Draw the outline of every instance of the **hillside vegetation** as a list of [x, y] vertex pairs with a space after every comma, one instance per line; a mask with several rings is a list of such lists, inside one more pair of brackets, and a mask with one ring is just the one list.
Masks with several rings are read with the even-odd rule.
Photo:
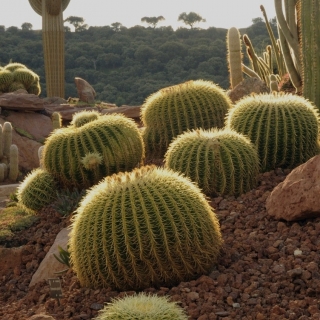
[[[80, 77], [86, 80], [93, 86], [97, 93], [96, 99], [121, 105], [140, 105], [152, 93], [164, 87], [180, 83], [189, 80], [203, 79], [213, 81], [225, 89], [229, 88], [228, 70], [226, 58], [226, 39], [227, 29], [211, 27], [207, 29], [196, 29], [180, 28], [175, 31], [170, 26], [157, 28], [145, 27], [139, 25], [129, 28], [113, 24], [112, 26], [96, 27], [91, 27], [80, 32], [74, 32], [66, 31], [65, 36], [66, 98], [77, 96], [73, 77]], [[25, 30], [14, 27], [5, 28], [0, 26], [0, 42], [7, 45], [0, 47], [0, 66], [4, 66], [11, 61], [22, 63], [37, 73], [40, 77], [42, 91], [41, 96], [46, 96], [42, 39], [41, 31]], [[245, 29], [240, 29], [241, 34], [248, 34], [258, 53], [264, 50], [266, 46], [270, 41], [263, 19], [255, 18], [251, 26]]]

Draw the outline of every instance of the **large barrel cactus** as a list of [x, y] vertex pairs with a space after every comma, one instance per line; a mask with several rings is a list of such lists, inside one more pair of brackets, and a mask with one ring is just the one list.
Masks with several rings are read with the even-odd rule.
[[177, 85], [162, 89], [148, 97], [142, 107], [142, 120], [146, 128], [143, 133], [147, 155], [151, 157], [162, 157], [172, 139], [188, 129], [202, 128], [207, 129], [214, 127], [220, 128], [224, 126], [225, 115], [231, 107], [231, 102], [225, 92], [220, 87], [209, 81], [198, 80], [196, 81], [190, 81]]
[[80, 204], [72, 226], [69, 244], [72, 265], [82, 285], [94, 287], [112, 287], [121, 290], [131, 289], [136, 290], [161, 285], [170, 286], [182, 281], [190, 280], [200, 274], [209, 272], [216, 261], [222, 241], [218, 221], [211, 207], [199, 188], [188, 179], [173, 171], [152, 166], [139, 168], [133, 171], [110, 176], [105, 179], [91, 189]]
[[209, 195], [239, 195], [252, 189], [256, 184], [259, 171], [259, 161], [257, 152], [250, 140], [235, 131], [229, 129], [219, 130], [218, 129], [204, 130], [198, 129], [190, 132], [186, 132], [179, 136], [170, 144], [165, 157], [165, 167], [173, 170], [178, 171], [186, 175], [193, 181], [197, 182], [203, 192]]
[[81, 189], [90, 187], [106, 176], [121, 171], [130, 171], [141, 163], [144, 157], [144, 147], [141, 134], [137, 126], [134, 121], [118, 114], [111, 115], [103, 115], [94, 120], [77, 127], [72, 124], [67, 127], [55, 130], [46, 141], [42, 155], [42, 162], [44, 167], [58, 180], [66, 187], [75, 187]]
[[163, 296], [151, 295], [142, 292], [131, 296], [126, 296], [121, 299], [115, 299], [102, 310], [100, 311], [96, 320], [160, 320], [187, 320], [188, 318], [183, 309], [175, 302], [171, 302], [168, 297]]
[[54, 178], [45, 170], [38, 168], [30, 172], [19, 186], [17, 190], [17, 196], [19, 204], [28, 209], [34, 211], [38, 211], [53, 202], [57, 197], [57, 192], [58, 185]]
[[252, 96], [248, 96], [240, 100], [230, 112], [227, 117], [227, 126], [249, 137], [256, 147], [258, 152], [262, 171], [266, 171], [274, 169], [278, 167], [287, 168], [292, 168], [303, 163], [312, 157], [319, 153], [318, 135], [319, 129], [319, 117], [318, 112], [312, 103], [300, 96], [290, 94], [274, 93], [272, 94], [263, 94]]

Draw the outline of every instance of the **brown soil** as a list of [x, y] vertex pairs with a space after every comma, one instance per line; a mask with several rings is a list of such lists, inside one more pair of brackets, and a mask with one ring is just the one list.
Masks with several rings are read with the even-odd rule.
[[[144, 291], [170, 296], [172, 300], [177, 301], [186, 311], [190, 319], [208, 320], [228, 319], [297, 319], [301, 320], [320, 319], [320, 237], [320, 218], [295, 222], [275, 221], [266, 214], [265, 201], [274, 187], [285, 178], [285, 173], [281, 170], [261, 174], [258, 188], [237, 198], [231, 197], [218, 197], [210, 199], [220, 221], [224, 244], [220, 259], [210, 275], [204, 275], [190, 282], [183, 282], [174, 287], [149, 288]], [[22, 267], [13, 270], [0, 280], [0, 316], [1, 320], [16, 319], [27, 319], [35, 314], [41, 313], [51, 315], [55, 320], [72, 319], [93, 319], [105, 303], [116, 297], [120, 297], [134, 292], [120, 292], [109, 289], [93, 290], [89, 288], [81, 288], [75, 275], [71, 270], [61, 277], [64, 298], [59, 303], [50, 297], [48, 284], [44, 281], [30, 288], [28, 286], [32, 276], [52, 244], [57, 233], [70, 222], [64, 219], [51, 209], [41, 211], [39, 222], [29, 229], [16, 234], [14, 238], [7, 242], [7, 246], [25, 244]]]

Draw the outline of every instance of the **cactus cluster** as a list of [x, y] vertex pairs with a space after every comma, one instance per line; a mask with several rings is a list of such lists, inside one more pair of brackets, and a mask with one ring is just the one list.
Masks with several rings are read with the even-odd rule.
[[174, 171], [151, 166], [137, 168], [130, 172], [120, 173], [107, 177], [88, 192], [81, 202], [73, 221], [69, 244], [71, 263], [82, 285], [93, 287], [111, 287], [123, 290], [131, 289], [135, 290], [162, 285], [169, 286], [192, 279], [198, 275], [209, 272], [212, 268], [217, 259], [222, 240], [218, 221], [211, 207], [199, 188], [187, 178]]
[[262, 171], [268, 171], [279, 167], [286, 168], [292, 168], [305, 162], [312, 157], [319, 153], [318, 133], [319, 131], [319, 115], [317, 110], [311, 102], [302, 97], [296, 95], [279, 93], [261, 94], [253, 96], [248, 96], [238, 101], [234, 108], [229, 113], [226, 120], [226, 125], [230, 128], [249, 137], [257, 149], [260, 161]]
[[14, 144], [12, 144], [12, 126], [10, 122], [6, 122], [2, 125], [4, 126], [0, 125], [0, 182], [4, 181], [5, 179], [9, 178], [9, 180], [13, 182], [17, 180], [19, 173], [19, 168], [18, 164], [19, 160], [19, 156], [18, 147]]
[[194, 129], [201, 128], [208, 129], [212, 127], [216, 127], [220, 128], [224, 126], [224, 119], [226, 114], [231, 107], [231, 102], [224, 90], [210, 81], [197, 80], [195, 81], [190, 81], [177, 85], [162, 89], [148, 97], [142, 107], [142, 118], [145, 128], [143, 135], [146, 146], [146, 155], [152, 157], [162, 157], [173, 138], [177, 136], [188, 129]]
[[[77, 114], [68, 127], [61, 128], [56, 130], [49, 136], [45, 142], [41, 160], [43, 167], [55, 177], [64, 187], [75, 187], [81, 189], [90, 187], [106, 176], [121, 171], [131, 170], [143, 162], [144, 154], [144, 147], [142, 137], [137, 125], [133, 121], [119, 114], [107, 115], [101, 115], [84, 111]], [[98, 117], [93, 120], [92, 116]]]
[[256, 184], [259, 171], [259, 161], [256, 149], [250, 141], [242, 135], [234, 131], [227, 128], [222, 130], [215, 129], [207, 130], [198, 129], [190, 132], [186, 132], [179, 136], [170, 144], [165, 157], [165, 167], [182, 173], [198, 184], [205, 194], [210, 195], [239, 195], [252, 189]]
[[171, 302], [168, 297], [164, 296], [150, 295], [142, 292], [131, 296], [126, 296], [121, 299], [115, 299], [104, 308], [103, 310], [99, 311], [99, 314], [96, 320], [167, 320], [187, 320], [188, 318], [183, 309], [175, 302]]
[[0, 71], [0, 91], [4, 93], [9, 92], [13, 92], [19, 89], [23, 89], [30, 93], [38, 95], [41, 93], [40, 83], [39, 80], [39, 76], [29, 69], [24, 65], [20, 63], [10, 63], [4, 67]]

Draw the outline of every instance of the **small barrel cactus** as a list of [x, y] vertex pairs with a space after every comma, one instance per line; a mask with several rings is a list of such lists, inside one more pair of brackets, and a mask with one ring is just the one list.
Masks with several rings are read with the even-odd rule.
[[57, 183], [53, 177], [45, 170], [38, 168], [30, 172], [19, 186], [17, 190], [17, 196], [19, 204], [28, 209], [32, 211], [38, 211], [53, 202], [56, 198], [56, 192], [58, 187]]
[[161, 285], [170, 286], [182, 281], [187, 281], [199, 275], [210, 271], [217, 259], [222, 242], [219, 224], [213, 210], [199, 188], [187, 178], [174, 171], [148, 166], [135, 169], [129, 173], [120, 173], [107, 177], [88, 192], [81, 202], [74, 220], [70, 235], [69, 248], [72, 265], [82, 285], [94, 287], [111, 287], [123, 290], [131, 289], [136, 290]]
[[27, 69], [27, 67], [23, 64], [15, 62], [12, 62], [8, 64], [4, 67], [5, 70], [9, 70], [9, 71], [13, 72], [17, 69]]
[[66, 187], [75, 187], [81, 189], [90, 187], [106, 176], [122, 171], [129, 171], [142, 163], [144, 156], [144, 147], [141, 134], [137, 126], [134, 121], [118, 114], [111, 115], [102, 115], [96, 120], [85, 123], [79, 127], [72, 125], [54, 131], [45, 142], [42, 158], [43, 167], [47, 170]]
[[74, 114], [72, 120], [70, 124], [76, 127], [80, 127], [89, 122], [96, 120], [100, 117], [100, 113], [94, 110], [93, 111], [89, 110], [90, 111], [87, 110], [80, 112]]
[[231, 107], [231, 102], [223, 89], [209, 81], [198, 80], [194, 81], [190, 81], [177, 85], [162, 89], [148, 97], [142, 107], [142, 120], [145, 126], [143, 135], [146, 146], [146, 152], [149, 157], [162, 157], [171, 141], [175, 137], [188, 129], [194, 129], [201, 128], [208, 129], [212, 127], [222, 128], [224, 124], [225, 115]]
[[115, 299], [104, 308], [103, 310], [99, 311], [99, 314], [96, 320], [167, 320], [187, 320], [188, 318], [183, 309], [175, 302], [171, 302], [168, 297], [164, 296], [151, 295], [143, 293], [127, 296], [121, 299]]
[[2, 69], [4, 70], [0, 70], [0, 91], [3, 92], [7, 92], [9, 88], [9, 86], [13, 83], [14, 79], [14, 77], [11, 71], [10, 70]]
[[206, 130], [198, 129], [193, 131], [184, 133], [180, 135], [170, 144], [165, 157], [165, 167], [182, 173], [198, 184], [205, 194], [212, 195], [239, 195], [252, 189], [256, 184], [259, 171], [259, 161], [257, 152], [250, 140], [235, 131], [228, 129], [220, 130], [216, 129]]
[[261, 169], [263, 172], [274, 169], [278, 167], [287, 168], [292, 168], [305, 162], [312, 157], [319, 153], [318, 133], [319, 131], [319, 117], [318, 112], [312, 103], [300, 96], [289, 94], [273, 93], [271, 94], [261, 94], [252, 96], [248, 96], [238, 101], [234, 108], [229, 113], [227, 117], [227, 126], [232, 129], [249, 137], [257, 149], [260, 161]]

